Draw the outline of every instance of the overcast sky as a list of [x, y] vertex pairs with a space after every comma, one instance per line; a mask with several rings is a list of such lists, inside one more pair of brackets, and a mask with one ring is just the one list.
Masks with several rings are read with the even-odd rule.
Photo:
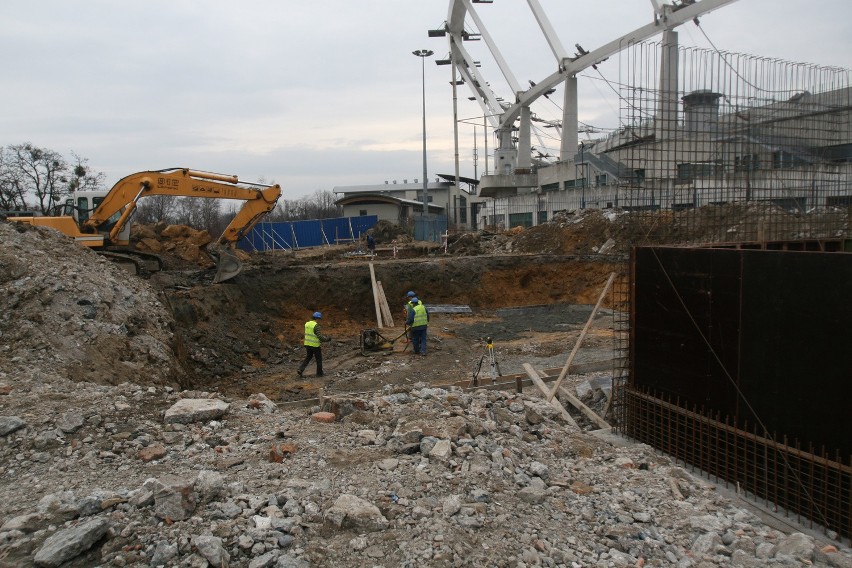
[[[70, 157], [72, 150], [106, 175], [109, 186], [125, 175], [142, 170], [183, 167], [237, 175], [243, 180], [281, 183], [287, 200], [338, 186], [422, 179], [421, 60], [410, 53], [419, 48], [436, 52], [425, 66], [429, 178], [453, 172], [453, 117], [449, 67], [437, 67], [433, 60], [448, 53], [446, 38], [427, 38], [427, 30], [443, 26], [450, 0], [194, 0], [148, 0], [136, 2], [109, 0], [4, 0], [0, 6], [0, 50], [4, 55], [0, 101], [0, 146], [30, 142]], [[700, 19], [704, 31], [720, 50], [848, 68], [852, 67], [852, 3], [848, 0], [740, 0]], [[651, 21], [650, 0], [539, 0], [567, 50], [577, 42], [589, 51]], [[542, 80], [557, 67], [524, 0], [499, 0], [475, 5], [519, 81]], [[581, 119], [603, 127], [617, 125], [617, 103], [581, 101]], [[461, 175], [473, 177], [474, 126], [466, 122], [460, 125]], [[481, 125], [482, 111], [464, 85], [459, 90], [458, 117]], [[692, 23], [679, 28], [682, 45], [711, 46]], [[485, 77], [505, 99], [513, 98], [494, 73]], [[479, 176], [484, 167], [482, 126], [478, 126]], [[556, 106], [550, 119], [560, 118]]]

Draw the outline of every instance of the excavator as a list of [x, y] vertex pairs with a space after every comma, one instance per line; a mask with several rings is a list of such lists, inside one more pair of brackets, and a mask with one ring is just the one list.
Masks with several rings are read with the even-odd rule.
[[132, 174], [120, 180], [108, 191], [78, 191], [61, 206], [63, 214], [55, 216], [8, 217], [8, 220], [53, 228], [72, 238], [81, 245], [95, 249], [115, 260], [134, 263], [138, 271], [139, 263], [134, 257], [154, 258], [159, 264], [159, 257], [130, 249], [130, 219], [140, 198], [157, 195], [243, 200], [244, 204], [219, 238], [207, 247], [206, 252], [216, 261], [217, 270], [212, 283], [224, 282], [236, 276], [242, 269], [242, 264], [233, 252], [234, 246], [263, 216], [274, 208], [281, 193], [281, 186], [240, 182], [236, 176], [179, 168], [147, 171]]

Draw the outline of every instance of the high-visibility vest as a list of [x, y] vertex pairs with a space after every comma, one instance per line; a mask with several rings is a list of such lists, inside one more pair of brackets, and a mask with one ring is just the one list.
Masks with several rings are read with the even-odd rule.
[[313, 320], [305, 322], [305, 328], [304, 345], [307, 346], [320, 347], [320, 341], [319, 337], [315, 334], [314, 329], [318, 323]]
[[428, 318], [426, 309], [425, 305], [421, 302], [413, 307], [414, 313], [413, 323], [411, 327], [419, 327], [428, 325]]

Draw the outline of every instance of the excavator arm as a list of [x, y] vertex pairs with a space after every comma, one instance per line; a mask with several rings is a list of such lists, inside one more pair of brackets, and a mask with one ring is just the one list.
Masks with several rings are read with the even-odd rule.
[[217, 260], [218, 270], [213, 282], [220, 282], [234, 277], [242, 269], [239, 261], [227, 248], [232, 248], [263, 216], [274, 208], [281, 193], [280, 185], [246, 184], [234, 176], [176, 168], [165, 170], [140, 172], [128, 176], [117, 182], [89, 218], [80, 225], [83, 233], [94, 233], [118, 212], [123, 211], [109, 232], [108, 241], [115, 242], [118, 235], [131, 216], [139, 199], [155, 195], [244, 200], [243, 206], [216, 242], [217, 245], [227, 245], [216, 250], [209, 250]]

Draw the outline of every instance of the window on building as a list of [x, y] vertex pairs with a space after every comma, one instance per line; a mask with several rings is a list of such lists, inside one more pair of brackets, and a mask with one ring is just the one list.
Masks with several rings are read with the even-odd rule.
[[524, 213], [509, 213], [509, 228], [520, 226], [527, 228], [532, 226], [533, 220], [533, 212], [528, 212]]
[[734, 171], [754, 171], [759, 169], [760, 163], [758, 154], [747, 154], [740, 156], [735, 156], [734, 161]]
[[801, 158], [795, 156], [791, 153], [786, 151], [775, 151], [772, 156], [772, 165], [773, 169], [787, 169], [806, 164], [807, 162]]
[[826, 197], [826, 205], [831, 206], [848, 207], [852, 206], [852, 195], [844, 195], [840, 196], [830, 196]]
[[848, 162], [852, 161], [852, 144], [840, 144], [842, 145], [828, 146], [821, 148], [815, 150], [818, 156], [833, 162]]
[[682, 163], [677, 165], [677, 179], [680, 181], [691, 181], [696, 178], [717, 176], [722, 173], [722, 166], [717, 162], [694, 162], [692, 163]]
[[558, 191], [559, 189], [559, 183], [557, 182], [555, 183], [543, 184], [541, 187], [542, 192], [547, 192]]
[[367, 210], [363, 209], [359, 211], [359, 216], [366, 216], [367, 214]]
[[547, 211], [538, 211], [537, 220], [537, 224], [547, 223]]
[[596, 177], [595, 182], [597, 186], [606, 186], [608, 183], [608, 178], [607, 174], [603, 173], [603, 174], [596, 175]]
[[586, 186], [586, 182], [585, 178], [580, 178], [572, 180], [565, 180], [565, 189], [574, 188], [582, 188]]

